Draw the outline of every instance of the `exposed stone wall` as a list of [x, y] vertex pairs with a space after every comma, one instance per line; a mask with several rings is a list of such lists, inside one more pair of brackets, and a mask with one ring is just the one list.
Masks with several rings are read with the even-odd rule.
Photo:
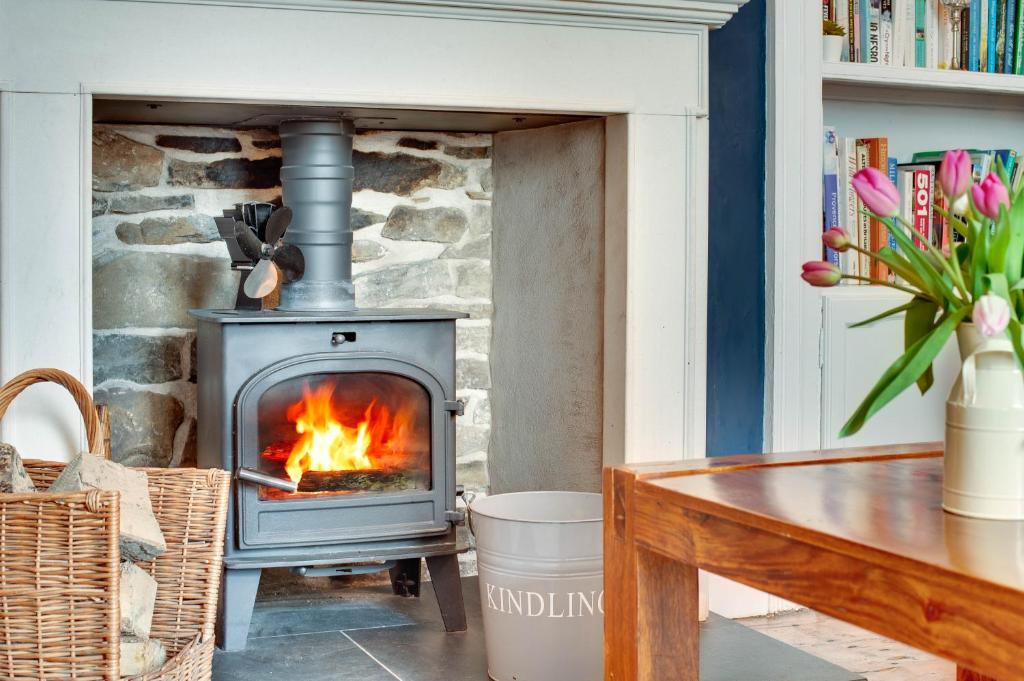
[[[194, 322], [186, 315], [190, 307], [232, 307], [238, 283], [212, 218], [238, 202], [279, 198], [280, 143], [274, 130], [231, 130], [192, 127], [95, 125], [93, 152], [94, 379], [98, 401], [111, 405], [114, 459], [133, 465], [189, 465], [195, 462], [196, 375]], [[353, 212], [356, 301], [362, 307], [441, 307], [469, 312], [472, 318], [458, 322], [457, 395], [467, 401], [466, 414], [458, 420], [458, 480], [473, 491], [487, 490], [486, 460], [490, 434], [491, 240], [491, 135], [414, 132], [369, 132], [356, 135]]]

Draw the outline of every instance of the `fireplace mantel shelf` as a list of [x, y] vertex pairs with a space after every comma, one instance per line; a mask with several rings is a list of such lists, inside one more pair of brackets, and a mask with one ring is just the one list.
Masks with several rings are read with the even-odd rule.
[[[637, 0], [604, 1], [600, 0], [492, 0], [488, 1], [468, 0], [138, 0], [152, 3], [210, 5], [267, 9], [281, 9], [389, 14], [455, 19], [468, 19], [616, 28], [623, 29], [667, 31], [685, 31], [696, 25], [718, 28], [731, 18], [747, 0], [663, 0], [652, 2]], [[121, 3], [127, 0], [109, 0]]]

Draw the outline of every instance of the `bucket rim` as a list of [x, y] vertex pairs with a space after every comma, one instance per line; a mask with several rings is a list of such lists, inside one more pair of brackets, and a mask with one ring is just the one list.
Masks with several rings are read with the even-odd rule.
[[595, 517], [591, 518], [556, 520], [537, 520], [514, 517], [504, 514], [492, 512], [484, 512], [478, 509], [478, 505], [487, 502], [487, 500], [502, 497], [515, 497], [557, 495], [570, 495], [582, 497], [592, 497], [602, 498], [602, 494], [590, 492], [547, 490], [538, 490], [534, 491], [510, 492], [478, 498], [471, 503], [468, 510], [473, 514], [492, 519], [499, 520], [532, 524], [551, 525], [566, 525], [586, 523], [603, 522], [603, 511]]

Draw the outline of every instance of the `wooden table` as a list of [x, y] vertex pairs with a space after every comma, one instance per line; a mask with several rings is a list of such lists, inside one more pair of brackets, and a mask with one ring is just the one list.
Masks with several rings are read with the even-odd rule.
[[605, 671], [607, 681], [696, 681], [698, 677], [698, 569], [704, 569], [956, 662], [960, 680], [1024, 680], [1024, 522], [974, 520], [946, 513], [941, 508], [942, 455], [938, 445], [925, 445], [812, 452], [791, 455], [731, 457], [678, 463], [612, 467], [605, 470]]

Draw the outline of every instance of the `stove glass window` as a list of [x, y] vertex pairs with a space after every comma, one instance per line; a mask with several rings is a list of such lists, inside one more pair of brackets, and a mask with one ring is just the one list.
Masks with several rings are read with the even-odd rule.
[[259, 467], [263, 472], [298, 482], [298, 492], [291, 493], [264, 486], [259, 487], [261, 500], [290, 499], [314, 496], [358, 494], [381, 494], [431, 489], [431, 449], [430, 396], [423, 386], [410, 378], [382, 372], [345, 372], [309, 375], [287, 380], [268, 389], [260, 398], [258, 408]]

